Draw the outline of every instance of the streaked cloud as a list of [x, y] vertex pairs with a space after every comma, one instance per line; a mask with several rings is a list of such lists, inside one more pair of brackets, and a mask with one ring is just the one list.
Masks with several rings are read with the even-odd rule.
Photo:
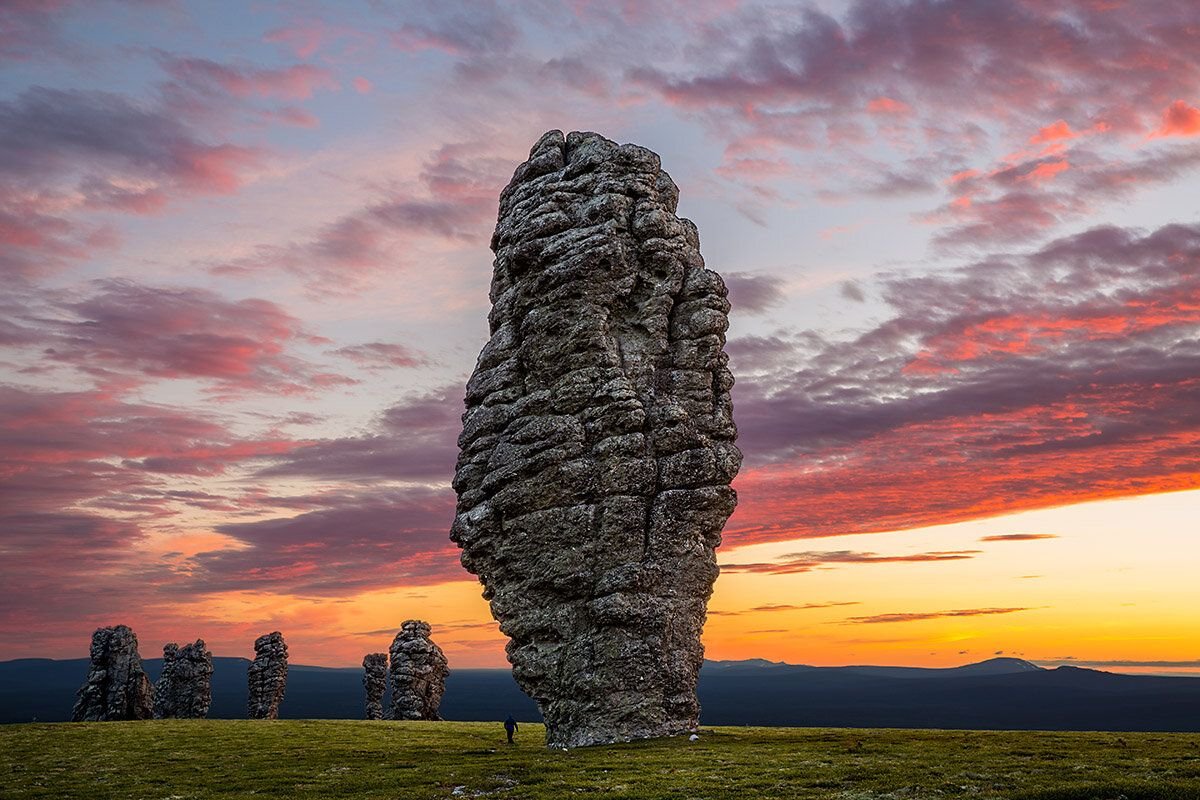
[[1001, 607], [999, 608], [983, 608], [928, 612], [909, 612], [887, 613], [867, 616], [851, 617], [844, 620], [844, 624], [883, 624], [922, 621], [934, 619], [1002, 615], [1034, 610], [1026, 607]]

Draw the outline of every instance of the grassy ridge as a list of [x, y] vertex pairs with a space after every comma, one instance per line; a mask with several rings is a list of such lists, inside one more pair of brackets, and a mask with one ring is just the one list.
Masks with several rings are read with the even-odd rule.
[[275, 798], [560, 798], [584, 795], [611, 798], [839, 798], [847, 800], [953, 797], [1058, 800], [1200, 800], [1200, 734], [1182, 734], [727, 728], [706, 729], [697, 743], [680, 738], [559, 752], [543, 748], [541, 726], [522, 725], [517, 746], [506, 746], [499, 724], [414, 722], [191, 720], [120, 723], [11, 725], [0, 727], [0, 796], [6, 798], [224, 798], [253, 796]]

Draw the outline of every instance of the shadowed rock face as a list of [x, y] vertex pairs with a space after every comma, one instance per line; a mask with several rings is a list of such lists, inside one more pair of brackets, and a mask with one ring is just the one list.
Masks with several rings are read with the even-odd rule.
[[279, 708], [285, 693], [287, 677], [287, 646], [281, 633], [277, 631], [258, 637], [254, 643], [255, 658], [248, 668], [248, 683], [249, 689], [248, 712], [250, 719], [277, 719]]
[[737, 499], [729, 484], [741, 465], [729, 393], [733, 382], [723, 350], [729, 305], [721, 277], [703, 266], [695, 224], [675, 216], [679, 191], [651, 150], [615, 143], [596, 134], [551, 132], [542, 137], [503, 192], [492, 245], [495, 255], [489, 338], [468, 384], [455, 485], [459, 500], [451, 538], [462, 547], [462, 564], [479, 577], [508, 644], [515, 679], [542, 709], [550, 746], [574, 746], [684, 733], [699, 725], [695, 684], [704, 652], [699, 638], [717, 569], [714, 550]]
[[364, 669], [363, 684], [366, 697], [365, 708], [365, 719], [370, 720], [383, 720], [383, 710], [382, 701], [386, 688], [388, 668], [388, 653], [374, 653], [365, 655], [362, 664]]
[[173, 642], [164, 646], [162, 671], [154, 689], [154, 717], [159, 718], [203, 718], [207, 716], [211, 702], [212, 655], [201, 638], [181, 648]]
[[390, 648], [390, 673], [392, 684], [392, 720], [440, 720], [439, 709], [449, 672], [445, 655], [439, 646], [432, 641], [430, 624], [422, 621], [410, 620], [403, 623]]
[[79, 690], [73, 712], [73, 721], [104, 721], [150, 719], [153, 711], [152, 689], [139, 655], [137, 637], [128, 626], [119, 625], [98, 629], [94, 632], [91, 643], [89, 672], [84, 684]]

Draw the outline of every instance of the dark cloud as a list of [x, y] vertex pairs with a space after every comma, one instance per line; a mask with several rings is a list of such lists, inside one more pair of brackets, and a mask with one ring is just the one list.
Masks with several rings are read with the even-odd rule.
[[883, 107], [907, 107], [907, 99], [920, 99], [924, 111], [952, 113], [956, 119], [1031, 116], [1043, 126], [1058, 118], [1104, 114], [1112, 125], [1146, 127], [1144, 103], [1153, 103], [1153, 114], [1197, 85], [1200, 69], [1188, 56], [1199, 38], [1190, 8], [1168, 4], [1152, 8], [1135, 3], [1105, 10], [1083, 2], [1051, 6], [1008, 0], [858, 0], [840, 19], [809, 7], [770, 13], [756, 9], [742, 12], [736, 23], [714, 27], [692, 53], [694, 69], [670, 73], [652, 68], [634, 69], [630, 76], [675, 104], [691, 109], [729, 112], [764, 126], [774, 121], [803, 129], [815, 121], [808, 113], [832, 108], [845, 114], [864, 113]]
[[399, 49], [408, 52], [436, 49], [461, 58], [466, 58], [507, 53], [520, 42], [520, 32], [510, 12], [491, 0], [469, 0], [452, 6], [410, 7], [404, 15], [405, 20], [390, 36], [392, 44]]
[[353, 382], [348, 378], [316, 367], [308, 361], [288, 354], [290, 346], [323, 342], [307, 333], [301, 323], [273, 302], [255, 298], [231, 301], [204, 289], [148, 286], [123, 279], [94, 282], [93, 292], [83, 299], [71, 300], [46, 295], [46, 300], [58, 313], [55, 319], [31, 319], [31, 327], [40, 326], [44, 357], [93, 374], [122, 374], [152, 378], [196, 378], [212, 380], [212, 391], [226, 394], [246, 391], [297, 394]]
[[979, 541], [986, 542], [1009, 541], [1029, 541], [1059, 538], [1053, 534], [1042, 534], [1018, 533], [1016, 534], [1010, 534], [994, 535], [981, 537]]
[[723, 276], [728, 291], [733, 313], [759, 314], [781, 303], [785, 297], [782, 287], [784, 282], [778, 277], [760, 274], [741, 272], [731, 272]]
[[118, 239], [112, 227], [88, 221], [86, 214], [94, 210], [148, 215], [162, 209], [171, 197], [233, 192], [241, 185], [245, 172], [260, 165], [266, 155], [260, 150], [223, 141], [211, 142], [196, 125], [189, 124], [166, 106], [138, 103], [123, 95], [100, 91], [66, 90], [33, 86], [13, 98], [0, 101], [0, 268], [10, 281], [34, 279], [113, 248]]
[[319, 90], [336, 90], [340, 85], [328, 69], [309, 64], [297, 64], [279, 68], [264, 68], [246, 64], [225, 64], [202, 58], [187, 58], [160, 51], [159, 60], [164, 69], [173, 79], [195, 91], [207, 93], [226, 93], [235, 97], [276, 97], [289, 100], [306, 100]]
[[347, 358], [365, 369], [376, 370], [421, 366], [426, 362], [419, 353], [406, 346], [396, 343], [370, 342], [363, 344], [343, 347], [331, 352]]
[[325, 481], [423, 481], [442, 484], [452, 474], [457, 454], [457, 436], [461, 428], [462, 388], [455, 384], [402, 402], [385, 409], [369, 431], [359, 436], [322, 440], [301, 446], [258, 473], [260, 477], [305, 477]]
[[[738, 482], [743, 504], [726, 529], [734, 542], [904, 528], [1096, 498], [1195, 487], [1200, 461], [1200, 382], [1200, 225], [1169, 225], [1149, 233], [1107, 226], [1062, 239], [1023, 255], [998, 254], [949, 273], [886, 276], [880, 288], [896, 315], [850, 340], [833, 342], [806, 335], [731, 341], [731, 360], [743, 369], [734, 390], [740, 441], [748, 463]], [[746, 375], [741, 361], [752, 361], [756, 371]]]
[[261, 154], [254, 150], [229, 144], [208, 144], [200, 140], [194, 130], [163, 110], [137, 104], [123, 95], [99, 91], [63, 90], [35, 86], [26, 90], [15, 99], [0, 101], [0, 179], [29, 180], [74, 173], [101, 180], [108, 174], [153, 179], [181, 189], [212, 192], [230, 192], [240, 184], [239, 170], [257, 163]]
[[802, 605], [782, 604], [771, 604], [754, 607], [749, 611], [756, 612], [808, 610], [847, 606], [862, 604], [858, 601], [845, 601], [843, 602], [807, 603]]
[[[669, 69], [644, 57], [626, 72], [630, 82], [704, 122], [727, 145], [726, 162], [717, 172], [755, 192], [771, 191], [770, 182], [783, 173], [799, 171], [788, 155], [838, 151], [839, 169], [806, 169], [803, 185], [820, 199], [896, 197], [948, 189], [952, 200], [919, 220], [943, 226], [934, 241], [947, 248], [1026, 242], [1147, 187], [1195, 168], [1194, 152], [1156, 152], [1130, 157], [1130, 145], [1143, 146], [1152, 131], [1200, 132], [1200, 113], [1187, 104], [1200, 90], [1200, 64], [1189, 56], [1200, 44], [1195, 12], [1185, 4], [1030, 3], [1023, 0], [858, 0], [837, 14], [801, 6], [784, 9], [743, 6], [703, 29]], [[891, 144], [906, 160], [900, 164], [878, 160], [879, 143]], [[969, 173], [986, 192], [969, 193], [951, 177]], [[1002, 157], [993, 169], [977, 163]], [[774, 164], [768, 173], [754, 167]]]
[[866, 297], [861, 284], [857, 281], [843, 281], [839, 286], [839, 294], [846, 299], [861, 303], [866, 301]]
[[334, 596], [354, 595], [366, 590], [463, 579], [456, 548], [449, 541], [447, 532], [453, 517], [454, 499], [451, 490], [414, 489], [376, 491], [333, 507], [289, 517], [220, 525], [215, 530], [237, 540], [242, 546], [198, 554], [187, 561], [178, 579], [179, 588], [208, 592], [246, 590]]
[[[931, 612], [917, 612], [891, 613], [847, 618], [843, 624], [878, 624], [919, 621], [942, 618], [981, 616], [1017, 613], [1034, 609], [1019, 607], [1008, 608], [984, 608]], [[997, 651], [997, 656], [1004, 651]]]
[[807, 572], [833, 564], [923, 563], [928, 562], [956, 561], [969, 559], [983, 551], [975, 550], [951, 551], [938, 551], [892, 556], [887, 556], [869, 552], [842, 551], [812, 551], [785, 555], [779, 561], [771, 562], [736, 564], [721, 564], [721, 571], [732, 573], [790, 574]]
[[497, 187], [504, 185], [510, 177], [511, 159], [496, 157], [485, 144], [445, 144], [430, 155], [419, 174], [419, 189], [387, 190], [386, 196], [321, 227], [310, 240], [281, 245], [260, 245], [251, 255], [209, 266], [215, 274], [249, 277], [262, 270], [282, 269], [304, 277], [312, 289], [327, 292], [346, 292], [383, 268], [396, 269], [397, 242], [427, 237], [456, 244], [470, 243], [485, 244], [497, 210]]

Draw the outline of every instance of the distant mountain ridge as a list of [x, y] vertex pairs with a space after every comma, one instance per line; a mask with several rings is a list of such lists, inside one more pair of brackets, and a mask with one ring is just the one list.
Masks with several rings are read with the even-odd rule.
[[[829, 668], [758, 660], [705, 662], [699, 687], [703, 724], [717, 725], [1148, 731], [1200, 731], [1200, 678], [1123, 675], [1070, 666], [1047, 669], [1016, 658], [997, 658], [947, 669], [858, 665]], [[0, 722], [53, 721], [69, 719], [76, 691], [87, 673], [87, 660], [19, 659], [0, 663]], [[355, 667], [333, 668], [291, 664], [287, 692], [280, 712], [283, 718], [362, 718], [363, 712], [362, 669]], [[539, 720], [536, 705], [521, 692], [507, 669], [452, 669], [442, 707], [443, 717], [453, 720], [501, 720], [510, 713], [522, 720]], [[214, 657], [212, 718], [246, 717], [246, 658]], [[143, 661], [153, 680], [161, 670], [161, 658]]]

